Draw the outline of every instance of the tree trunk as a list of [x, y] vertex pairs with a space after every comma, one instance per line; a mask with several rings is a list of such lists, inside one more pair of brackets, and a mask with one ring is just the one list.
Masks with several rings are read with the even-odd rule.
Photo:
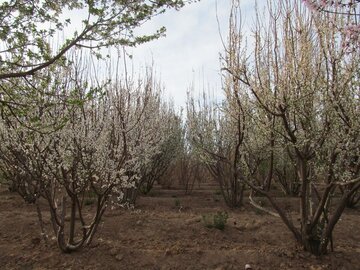
[[[71, 210], [70, 223], [69, 238], [69, 242], [72, 246], [74, 243], [75, 230], [76, 214], [76, 202], [74, 198], [71, 198]], [[74, 194], [73, 196], [75, 196]]]

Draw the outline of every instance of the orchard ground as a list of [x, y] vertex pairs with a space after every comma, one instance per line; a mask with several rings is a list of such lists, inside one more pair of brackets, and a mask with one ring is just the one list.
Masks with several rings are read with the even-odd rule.
[[[135, 210], [115, 209], [108, 209], [90, 247], [71, 254], [64, 254], [57, 248], [55, 240], [50, 240], [49, 247], [45, 246], [40, 236], [35, 206], [26, 204], [17, 194], [11, 193], [3, 186], [0, 190], [0, 269], [7, 269], [211, 269], [244, 269], [245, 264], [249, 264], [255, 269], [337, 269], [360, 269], [360, 209], [346, 209], [334, 232], [334, 252], [319, 258], [313, 256], [296, 246], [294, 239], [280, 219], [258, 211], [246, 202], [244, 208], [231, 210], [225, 206], [219, 192], [214, 184], [208, 183], [197, 188], [189, 195], [185, 195], [182, 189], [163, 189], [158, 185], [146, 196], [139, 197]], [[214, 214], [219, 211], [227, 211], [229, 218], [223, 231], [213, 228], [207, 228], [204, 224], [202, 216]], [[277, 200], [291, 212], [295, 221], [298, 215], [298, 208], [297, 198], [285, 197], [279, 193]], [[41, 203], [44, 219], [50, 232], [50, 226], [46, 205]], [[257, 198], [264, 206], [268, 206], [265, 198]], [[87, 207], [90, 211], [94, 206], [90, 203]]]

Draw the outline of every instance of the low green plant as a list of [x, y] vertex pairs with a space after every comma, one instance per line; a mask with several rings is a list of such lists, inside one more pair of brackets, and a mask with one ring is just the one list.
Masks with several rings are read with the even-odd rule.
[[181, 207], [181, 203], [179, 199], [175, 199], [174, 203], [175, 205], [175, 207], [180, 208]]
[[203, 222], [206, 227], [209, 228], [215, 228], [220, 230], [224, 230], [228, 217], [228, 216], [227, 212], [223, 212], [219, 211], [215, 214], [210, 214], [202, 215]]
[[214, 215], [213, 219], [214, 227], [220, 230], [224, 230], [225, 226], [226, 223], [228, 218], [228, 214], [225, 212], [218, 212], [218, 213]]

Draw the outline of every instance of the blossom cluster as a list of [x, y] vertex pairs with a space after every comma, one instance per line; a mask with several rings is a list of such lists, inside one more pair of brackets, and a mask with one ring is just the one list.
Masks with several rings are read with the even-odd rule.
[[358, 48], [360, 47], [360, 24], [358, 24], [352, 23], [354, 24], [350, 24], [345, 27], [344, 28], [344, 36], [345, 36], [343, 44], [344, 48], [346, 48], [348, 52], [354, 51]]
[[334, 21], [334, 27], [339, 28], [343, 35], [343, 40], [342, 45], [345, 50], [349, 53], [354, 51], [360, 47], [360, 25], [358, 21], [360, 14], [360, 0], [334, 0], [330, 1], [326, 0], [303, 0], [304, 4], [313, 12], [322, 12], [334, 14], [334, 15], [347, 16], [347, 21], [346, 25], [342, 26], [336, 21]]
[[309, 8], [314, 11], [320, 11], [328, 7], [345, 8], [354, 8], [360, 1], [358, 0], [302, 0], [307, 6]]

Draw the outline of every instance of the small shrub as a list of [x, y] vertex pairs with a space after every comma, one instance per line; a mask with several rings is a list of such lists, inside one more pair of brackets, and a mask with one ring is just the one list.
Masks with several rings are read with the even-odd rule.
[[181, 203], [179, 199], [175, 199], [174, 204], [175, 202], [175, 207], [180, 208], [181, 207]]
[[215, 214], [212, 214], [202, 215], [203, 222], [206, 227], [209, 228], [215, 228], [220, 230], [224, 230], [225, 226], [226, 223], [228, 218], [228, 214], [225, 212], [220, 212], [220, 211]]
[[225, 212], [219, 212], [213, 217], [214, 227], [220, 230], [224, 230], [225, 226], [226, 223], [228, 218], [228, 214]]

